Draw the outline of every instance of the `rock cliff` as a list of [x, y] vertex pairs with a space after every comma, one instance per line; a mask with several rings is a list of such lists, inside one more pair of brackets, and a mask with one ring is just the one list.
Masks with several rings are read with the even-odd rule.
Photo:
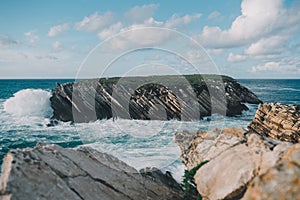
[[300, 199], [300, 143], [292, 144], [300, 140], [294, 135], [299, 134], [300, 129], [293, 129], [294, 125], [287, 126], [282, 123], [276, 123], [276, 121], [287, 121], [292, 120], [295, 125], [299, 122], [298, 107], [293, 105], [271, 104], [260, 105], [254, 120], [251, 122], [249, 131], [241, 128], [216, 129], [208, 131], [181, 131], [176, 133], [174, 137], [175, 141], [182, 150], [181, 160], [186, 166], [188, 170], [192, 170], [202, 162], [209, 161], [196, 171], [194, 178], [198, 191], [204, 199], [214, 200], [217, 199], [287, 199]]
[[261, 102], [256, 95], [233, 79], [227, 76], [209, 75], [185, 75], [183, 81], [181, 76], [173, 76], [136, 77], [92, 79], [73, 83], [57, 84], [56, 88], [52, 90], [51, 105], [54, 111], [52, 118], [63, 121], [67, 121], [86, 122], [100, 119], [116, 117], [130, 119], [140, 119], [147, 120], [151, 119], [166, 120], [172, 119], [183, 120], [189, 120], [198, 119], [216, 113], [229, 116], [233, 116], [240, 115], [243, 111], [248, 109], [245, 103], [257, 104]]
[[146, 169], [139, 172], [134, 169], [123, 162], [110, 155], [102, 153], [87, 147], [82, 147], [76, 150], [70, 149], [65, 149], [57, 145], [39, 144], [36, 147], [32, 148], [14, 150], [9, 152], [4, 159], [0, 181], [0, 199], [16, 199], [20, 200], [37, 199], [78, 199], [93, 200], [98, 199], [105, 200], [122, 199], [127, 200], [154, 199], [152, 200], [163, 199], [175, 200], [183, 199], [183, 192], [180, 186], [172, 177], [169, 173], [164, 174], [157, 169]]
[[286, 141], [294, 143], [300, 142], [300, 106], [294, 105], [286, 105], [279, 103], [270, 103], [266, 104], [260, 104], [253, 120], [250, 124], [248, 128], [252, 131], [258, 134], [272, 138], [277, 140]]

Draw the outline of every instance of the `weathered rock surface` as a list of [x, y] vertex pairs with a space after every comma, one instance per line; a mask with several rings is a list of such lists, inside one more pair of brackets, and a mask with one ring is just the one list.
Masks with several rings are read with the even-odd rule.
[[245, 103], [257, 104], [261, 102], [256, 95], [233, 79], [227, 76], [209, 75], [185, 75], [184, 79], [188, 83], [181, 82], [182, 76], [165, 76], [143, 77], [109, 78], [96, 79], [81, 81], [75, 83], [57, 84], [57, 87], [52, 91], [51, 104], [54, 111], [52, 118], [64, 121], [86, 122], [100, 119], [116, 117], [130, 119], [142, 119], [146, 120], [153, 119], [160, 119], [164, 120], [169, 119], [185, 120], [198, 119], [216, 113], [229, 116], [233, 116], [240, 115], [243, 111], [248, 109]]
[[210, 160], [218, 155], [227, 149], [245, 140], [242, 136], [243, 136], [245, 131], [241, 128], [233, 128], [227, 129], [222, 130], [218, 129], [214, 129], [209, 131], [180, 131], [176, 133], [174, 137], [176, 142], [181, 149], [182, 153], [181, 158], [182, 162], [186, 165], [187, 169], [190, 170], [197, 166], [200, 163], [207, 160]]
[[2, 167], [2, 174], [0, 180], [1, 199], [18, 199], [22, 200], [35, 199], [89, 199], [93, 200], [98, 199], [104, 200], [123, 199], [137, 200], [144, 199], [151, 199], [155, 200], [160, 199], [183, 199], [183, 192], [178, 183], [168, 174], [162, 174], [158, 169], [146, 169], [140, 172], [117, 159], [111, 156], [86, 147], [82, 147], [76, 150], [70, 149], [65, 149], [57, 145], [39, 144], [33, 148], [12, 150], [5, 157]]
[[[199, 169], [198, 169], [194, 177], [198, 192], [202, 195], [204, 199], [245, 199], [249, 200], [268, 199], [300, 199], [300, 147], [299, 143], [295, 144], [298, 140], [299, 129], [294, 128], [299, 121], [299, 107], [291, 105], [273, 104], [260, 105], [255, 117], [248, 131], [241, 128], [230, 128], [222, 130], [216, 129], [208, 131], [181, 131], [176, 133], [174, 138], [176, 142], [182, 150], [181, 160], [187, 167], [189, 171], [204, 161], [210, 161]], [[284, 121], [292, 121], [294, 125], [286, 125]]]
[[[231, 128], [222, 130], [216, 129], [209, 131], [199, 131], [188, 148], [183, 151], [181, 158], [189, 170], [193, 168], [202, 162], [208, 160], [209, 162], [200, 168], [197, 172], [194, 178], [197, 185], [197, 189], [204, 199], [237, 199], [241, 198], [246, 190], [248, 185], [254, 178], [263, 174], [276, 165], [281, 159], [286, 151], [293, 146], [291, 145], [293, 144], [282, 142], [277, 143], [271, 140], [268, 140], [254, 133], [248, 133], [240, 128]], [[176, 134], [182, 134], [181, 132]]]
[[243, 199], [248, 200], [255, 200], [276, 199], [280, 200], [284, 199], [293, 200], [300, 199], [300, 144], [297, 144], [288, 150], [281, 161], [277, 163], [274, 167], [270, 168], [267, 172], [261, 175], [256, 177], [251, 183]]
[[258, 134], [272, 138], [277, 140], [286, 141], [294, 143], [300, 142], [300, 106], [294, 105], [286, 105], [279, 103], [270, 103], [266, 104], [260, 104], [253, 120], [248, 128], [252, 131], [256, 132]]

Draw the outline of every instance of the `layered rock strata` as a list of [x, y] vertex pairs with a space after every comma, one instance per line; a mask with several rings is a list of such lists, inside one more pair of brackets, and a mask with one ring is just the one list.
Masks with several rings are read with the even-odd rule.
[[273, 139], [295, 143], [300, 142], [300, 106], [294, 105], [287, 105], [279, 103], [267, 103], [265, 104], [260, 104], [253, 120], [250, 124], [248, 128], [252, 131], [258, 134], [269, 137]]
[[196, 75], [174, 76], [137, 77], [92, 79], [73, 83], [57, 84], [56, 88], [52, 90], [51, 105], [54, 111], [52, 118], [63, 121], [87, 122], [99, 119], [103, 119], [115, 117], [119, 118], [148, 120], [152, 119], [165, 120], [175, 119], [180, 120], [194, 120], [216, 113], [229, 116], [233, 116], [240, 115], [243, 111], [248, 109], [245, 103], [257, 104], [261, 102], [255, 94], [232, 78], [226, 76], [210, 75]]

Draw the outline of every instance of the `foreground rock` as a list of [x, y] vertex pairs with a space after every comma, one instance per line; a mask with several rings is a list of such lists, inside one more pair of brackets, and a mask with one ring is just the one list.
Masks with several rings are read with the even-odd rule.
[[277, 140], [286, 141], [294, 143], [300, 142], [300, 106], [292, 105], [286, 105], [278, 103], [269, 103], [267, 104], [262, 104], [259, 106], [254, 119], [249, 126], [250, 130], [255, 132], [258, 134], [272, 138]]
[[244, 199], [251, 200], [277, 199], [282, 199], [293, 200], [300, 199], [300, 144], [296, 144], [286, 152], [283, 158], [275, 166], [271, 168], [265, 173], [257, 177], [251, 182], [245, 195], [244, 194]]
[[83, 147], [76, 150], [66, 149], [56, 145], [38, 144], [35, 148], [21, 149], [10, 151], [5, 158], [2, 167], [2, 173], [0, 183], [1, 199], [18, 199], [22, 200], [35, 199], [89, 199], [93, 200], [97, 199], [106, 200], [120, 199], [129, 200], [151, 199], [155, 200], [160, 199], [183, 199], [183, 192], [175, 180], [168, 174], [163, 174], [159, 171], [154, 169], [148, 169], [138, 172], [133, 168], [113, 157], [107, 154], [100, 153], [90, 148]]
[[164, 120], [168, 119], [187, 120], [198, 119], [216, 113], [229, 116], [233, 116], [240, 115], [243, 111], [248, 109], [245, 103], [257, 104], [261, 102], [256, 95], [233, 79], [227, 76], [209, 75], [186, 75], [184, 76], [168, 76], [136, 77], [96, 79], [81, 81], [74, 83], [58, 84], [56, 88], [52, 91], [51, 103], [54, 113], [52, 118], [64, 121], [86, 122], [100, 119], [116, 117], [130, 119], [141, 119], [146, 120], [153, 119]]
[[[285, 142], [277, 142], [263, 137], [255, 133], [248, 133], [240, 128], [231, 128], [222, 130], [216, 129], [209, 131], [198, 131], [195, 136], [191, 141], [190, 145], [182, 145], [179, 138], [183, 138], [184, 132], [178, 132], [175, 137], [175, 141], [182, 147], [188, 147], [183, 150], [181, 158], [190, 171], [200, 163], [206, 161], [210, 161], [200, 168], [194, 177], [198, 191], [204, 199], [239, 199], [243, 197], [243, 199], [299, 199], [300, 183], [300, 148], [299, 144], [293, 144]], [[278, 198], [278, 194], [285, 198]], [[289, 195], [283, 195], [289, 191]], [[196, 132], [192, 132], [189, 137]]]
[[198, 169], [194, 177], [198, 192], [202, 195], [204, 199], [247, 199], [251, 200], [258, 199], [290, 199], [288, 200], [300, 199], [300, 143], [294, 144], [293, 143], [299, 142], [299, 137], [300, 129], [298, 125], [300, 120], [299, 107], [293, 105], [271, 104], [265, 104], [259, 106], [254, 119], [249, 126], [249, 130], [245, 130], [241, 128], [230, 128], [222, 130], [216, 129], [208, 131], [182, 131], [176, 133], [174, 139], [182, 151], [181, 159], [189, 171], [205, 161], [210, 161], [199, 169]]

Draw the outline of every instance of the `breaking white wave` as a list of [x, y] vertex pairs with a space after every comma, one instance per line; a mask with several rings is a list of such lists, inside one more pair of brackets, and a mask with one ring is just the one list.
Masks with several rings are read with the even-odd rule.
[[289, 91], [294, 91], [299, 92], [300, 90], [298, 89], [286, 87], [287, 88], [278, 88], [278, 90]]
[[42, 142], [63, 144], [72, 146], [85, 145], [92, 147], [98, 150], [112, 155], [116, 157], [139, 170], [146, 167], [155, 167], [165, 171], [171, 171], [176, 180], [180, 182], [185, 168], [179, 159], [181, 152], [179, 148], [173, 141], [174, 134], [179, 130], [204, 130], [218, 127], [219, 128], [235, 126], [242, 126], [246, 127], [256, 108], [250, 108], [252, 115], [246, 112], [240, 117], [235, 119], [217, 115], [203, 119], [205, 120], [187, 122], [174, 120], [166, 121], [153, 120], [149, 121], [120, 119], [114, 120], [110, 119], [104, 120], [98, 120], [94, 122], [74, 124], [66, 123], [59, 123], [57, 126], [51, 127], [46, 126], [52, 113], [50, 102], [51, 93], [41, 89], [24, 89], [16, 93], [8, 99], [4, 100], [0, 100], [0, 132], [2, 132], [2, 138], [17, 143], [24, 144], [22, 143]]
[[8, 113], [15, 116], [31, 116], [46, 117], [50, 117], [53, 113], [52, 109], [50, 105], [50, 101], [51, 93], [47, 91], [40, 89], [23, 89], [14, 94], [11, 98], [7, 99], [4, 103], [4, 110]]

